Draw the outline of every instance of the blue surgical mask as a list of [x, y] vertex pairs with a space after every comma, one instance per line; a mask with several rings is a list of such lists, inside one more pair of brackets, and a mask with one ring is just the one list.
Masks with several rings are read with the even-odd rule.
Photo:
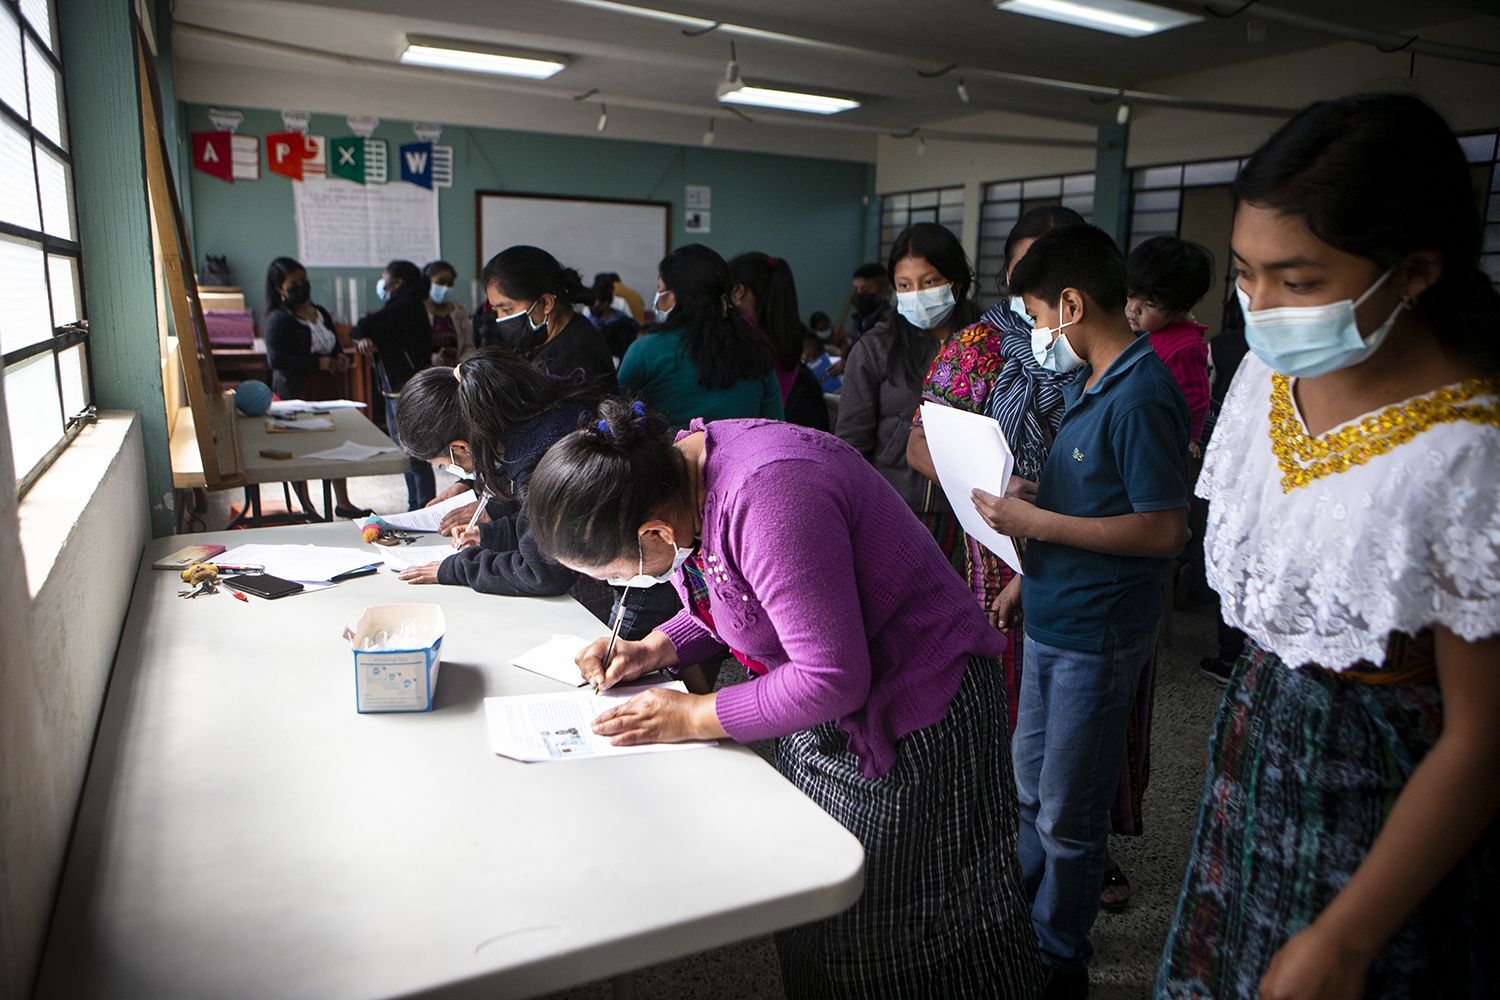
[[389, 301], [390, 293], [387, 287], [386, 281], [383, 277], [377, 280], [376, 287], [376, 295], [379, 300], [383, 302]]
[[910, 323], [919, 329], [930, 330], [939, 326], [953, 313], [956, 303], [952, 286], [950, 282], [941, 286], [897, 293], [897, 310]]
[[1012, 313], [1028, 328], [1034, 327], [1035, 323], [1034, 319], [1028, 314], [1025, 308], [1024, 300], [1022, 296], [1011, 296], [1009, 303], [1009, 307]]
[[1273, 370], [1290, 377], [1311, 378], [1357, 365], [1369, 358], [1380, 346], [1400, 315], [1405, 302], [1400, 302], [1385, 320], [1367, 337], [1360, 335], [1355, 311], [1392, 273], [1393, 269], [1382, 274], [1358, 300], [1346, 299], [1320, 306], [1286, 307], [1252, 311], [1250, 298], [1236, 282], [1236, 293], [1244, 316], [1246, 340], [1250, 349]]
[[660, 302], [662, 298], [667, 292], [657, 292], [653, 299], [653, 310], [656, 315], [658, 323], [666, 321], [672, 310], [673, 309], [661, 309]]
[[645, 575], [643, 547], [640, 537], [638, 536], [639, 561], [637, 574], [630, 578], [611, 578], [606, 581], [611, 586], [627, 588], [647, 588], [660, 584], [669, 582], [693, 553], [693, 548], [675, 547], [673, 562], [669, 570], [659, 576]]
[[[1071, 347], [1066, 336], [1060, 332], [1078, 321], [1074, 320], [1061, 323], [1055, 328], [1044, 327], [1034, 328], [1031, 335], [1033, 357], [1043, 368], [1061, 374], [1066, 374], [1083, 366], [1084, 362]], [[1057, 313], [1061, 319], [1061, 302]]]
[[446, 304], [450, 299], [452, 288], [449, 286], [438, 284], [431, 285], [429, 294], [431, 299], [434, 303], [439, 305]]

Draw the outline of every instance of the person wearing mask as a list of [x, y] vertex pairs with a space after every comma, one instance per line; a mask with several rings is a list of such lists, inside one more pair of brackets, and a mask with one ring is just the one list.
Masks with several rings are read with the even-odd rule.
[[852, 274], [848, 314], [850, 326], [846, 354], [850, 352], [854, 343], [866, 332], [877, 325], [888, 322], [893, 313], [890, 297], [889, 273], [884, 265], [872, 262], [859, 266]]
[[1210, 735], [1202, 800], [1181, 894], [1154, 990], [1157, 997], [1489, 997], [1500, 995], [1500, 911], [1494, 903], [1500, 864], [1500, 358], [1500, 296], [1479, 265], [1482, 231], [1464, 151], [1441, 116], [1414, 94], [1366, 94], [1315, 103], [1292, 117], [1246, 161], [1235, 182], [1232, 252], [1248, 347], [1211, 438], [1197, 492], [1210, 502], [1206, 545], [1209, 583], [1220, 595], [1225, 620], [1248, 634]]
[[1003, 644], [896, 492], [856, 451], [829, 435], [781, 422], [750, 420], [697, 421], [673, 443], [666, 421], [639, 404], [606, 399], [595, 421], [558, 442], [539, 463], [527, 493], [533, 530], [543, 551], [581, 573], [603, 579], [671, 580], [684, 609], [640, 642], [619, 642], [605, 664], [606, 639], [589, 644], [577, 657], [581, 674], [599, 689], [729, 652], [747, 668], [749, 680], [702, 696], [654, 689], [600, 715], [593, 731], [618, 744], [668, 743], [699, 739], [776, 740], [776, 765], [782, 774], [860, 839], [867, 850], [864, 893], [845, 913], [776, 934], [785, 991], [790, 998], [853, 997], [1033, 998], [1041, 976], [1017, 868], [1014, 788], [1002, 723], [1005, 709], [993, 659]]
[[712, 420], [749, 417], [784, 418], [781, 394], [766, 343], [747, 323], [729, 299], [732, 283], [728, 266], [716, 252], [700, 244], [689, 244], [668, 254], [659, 264], [658, 289], [652, 306], [660, 321], [629, 346], [619, 368], [619, 386], [639, 395], [650, 409], [662, 413], [674, 428], [684, 429], [693, 418]]
[[550, 377], [514, 353], [496, 348], [479, 350], [455, 367], [433, 367], [414, 376], [404, 389], [397, 409], [409, 455], [433, 465], [454, 466], [473, 480], [485, 499], [487, 519], [468, 529], [468, 518], [450, 531], [457, 551], [444, 559], [403, 571], [400, 578], [410, 583], [462, 585], [482, 593], [515, 596], [555, 596], [571, 590], [577, 574], [540, 555], [529, 528], [524, 501], [525, 485], [545, 450], [574, 429], [598, 402], [597, 387], [576, 376], [567, 380]]
[[[353, 347], [348, 326], [336, 323], [326, 309], [311, 301], [311, 287], [306, 270], [292, 257], [277, 257], [268, 265], [265, 286], [263, 334], [273, 393], [280, 399], [329, 400], [343, 398], [341, 374], [351, 368]], [[335, 516], [347, 518], [366, 517], [373, 511], [354, 505], [350, 499], [346, 477], [330, 481], [336, 497]], [[305, 510], [314, 510], [305, 480], [293, 484]]]
[[[425, 304], [428, 294], [428, 280], [412, 261], [396, 260], [388, 264], [377, 283], [376, 293], [382, 304], [380, 309], [362, 318], [353, 331], [355, 346], [363, 355], [374, 356], [377, 380], [385, 399], [386, 425], [389, 436], [399, 444], [400, 432], [397, 416], [397, 404], [401, 390], [412, 375], [430, 365], [432, 353], [432, 329]], [[413, 459], [405, 476], [409, 510], [424, 506], [434, 498], [436, 490], [433, 469], [425, 462]]]
[[837, 434], [867, 458], [930, 528], [935, 519], [928, 515], [952, 515], [941, 489], [907, 464], [906, 456], [913, 415], [919, 402], [923, 377], [940, 348], [955, 332], [969, 328], [980, 312], [973, 298], [975, 276], [958, 237], [938, 223], [917, 223], [902, 230], [891, 247], [890, 268], [897, 290], [897, 311], [888, 321], [870, 328], [851, 348], [843, 377]]
[[432, 329], [433, 365], [451, 368], [474, 349], [474, 338], [468, 311], [455, 300], [453, 293], [456, 280], [456, 270], [445, 260], [435, 260], [425, 265], [423, 272], [430, 284], [426, 306]]
[[640, 328], [630, 315], [614, 305], [613, 286], [604, 281], [591, 287], [591, 300], [589, 308], [590, 319], [604, 338], [614, 359], [620, 359], [639, 333]]
[[588, 294], [575, 270], [563, 267], [548, 251], [532, 246], [520, 245], [507, 248], [494, 256], [483, 268], [482, 279], [488, 301], [497, 315], [496, 328], [502, 345], [522, 355], [544, 372], [563, 379], [580, 372], [586, 380], [597, 381], [604, 391], [615, 387], [615, 366], [607, 343], [588, 318], [574, 311], [574, 303], [588, 302]]

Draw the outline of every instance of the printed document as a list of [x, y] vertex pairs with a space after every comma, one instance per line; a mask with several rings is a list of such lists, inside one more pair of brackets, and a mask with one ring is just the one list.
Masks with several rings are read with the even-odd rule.
[[999, 557], [1017, 573], [1022, 573], [1020, 558], [1012, 539], [997, 532], [987, 524], [973, 503], [972, 490], [980, 489], [999, 497], [1004, 497], [1014, 465], [1013, 455], [996, 421], [989, 417], [926, 401], [921, 407], [923, 426], [934, 466], [945, 494], [964, 530]]
[[623, 687], [596, 694], [590, 689], [546, 694], [485, 698], [485, 711], [493, 753], [523, 762], [541, 762], [591, 757], [595, 758], [693, 750], [717, 745], [716, 741], [630, 746], [613, 746], [608, 739], [592, 733], [592, 723], [598, 715], [627, 701], [644, 690], [660, 688], [687, 693], [680, 681]]

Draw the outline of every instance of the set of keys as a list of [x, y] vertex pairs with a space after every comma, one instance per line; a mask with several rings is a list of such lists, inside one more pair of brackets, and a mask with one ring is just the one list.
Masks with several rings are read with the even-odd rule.
[[178, 597], [188, 599], [194, 599], [201, 596], [215, 594], [219, 592], [218, 567], [208, 563], [195, 563], [183, 570], [181, 577], [184, 582], [190, 584], [190, 589], [178, 591]]
[[219, 586], [215, 578], [210, 578], [204, 580], [194, 588], [177, 592], [180, 598], [193, 599], [201, 596], [219, 593]]

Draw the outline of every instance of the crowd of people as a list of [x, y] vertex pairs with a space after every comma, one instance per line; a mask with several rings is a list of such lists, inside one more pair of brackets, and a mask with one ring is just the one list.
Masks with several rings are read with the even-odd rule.
[[[473, 490], [473, 503], [447, 515], [455, 553], [404, 578], [506, 595], [555, 595], [607, 581], [623, 639], [591, 643], [577, 658], [582, 677], [602, 689], [662, 670], [688, 689], [644, 691], [594, 722], [617, 743], [774, 739], [779, 771], [863, 842], [867, 859], [863, 896], [845, 913], [776, 935], [789, 997], [1086, 997], [1095, 916], [1130, 905], [1129, 876], [1109, 857], [1109, 835], [1141, 833], [1164, 581], [1195, 560], [1220, 606], [1222, 644], [1203, 666], [1226, 684], [1209, 743], [1200, 812], [1155, 988], [1158, 997], [1477, 997], [1500, 993], [1500, 782], [1500, 296], [1477, 265], [1481, 230], [1464, 155], [1443, 119], [1414, 96], [1364, 95], [1317, 103], [1297, 114], [1248, 159], [1235, 182], [1232, 327], [1212, 332], [1194, 316], [1213, 283], [1214, 255], [1174, 236], [1153, 238], [1124, 253], [1108, 234], [1056, 204], [1024, 212], [1006, 239], [999, 302], [985, 310], [963, 243], [941, 224], [916, 223], [898, 235], [887, 260], [855, 269], [846, 310], [803, 319], [786, 258], [682, 245], [661, 259], [649, 301], [606, 272], [589, 284], [541, 247], [511, 246], [483, 267], [484, 306], [473, 318], [452, 300], [453, 266], [393, 261], [380, 280], [381, 308], [347, 329], [310, 301], [305, 269], [283, 257], [268, 269], [266, 339], [278, 394], [313, 396], [359, 351], [374, 356], [390, 434], [409, 454], [412, 507]], [[919, 413], [924, 402], [992, 417], [1016, 460], [1009, 483], [949, 501]], [[959, 502], [1021, 547], [1020, 573], [962, 529]], [[456, 471], [459, 483], [435, 498], [434, 466]], [[744, 668], [740, 683], [715, 683], [726, 662]], [[358, 514], [340, 484], [340, 515]]]

